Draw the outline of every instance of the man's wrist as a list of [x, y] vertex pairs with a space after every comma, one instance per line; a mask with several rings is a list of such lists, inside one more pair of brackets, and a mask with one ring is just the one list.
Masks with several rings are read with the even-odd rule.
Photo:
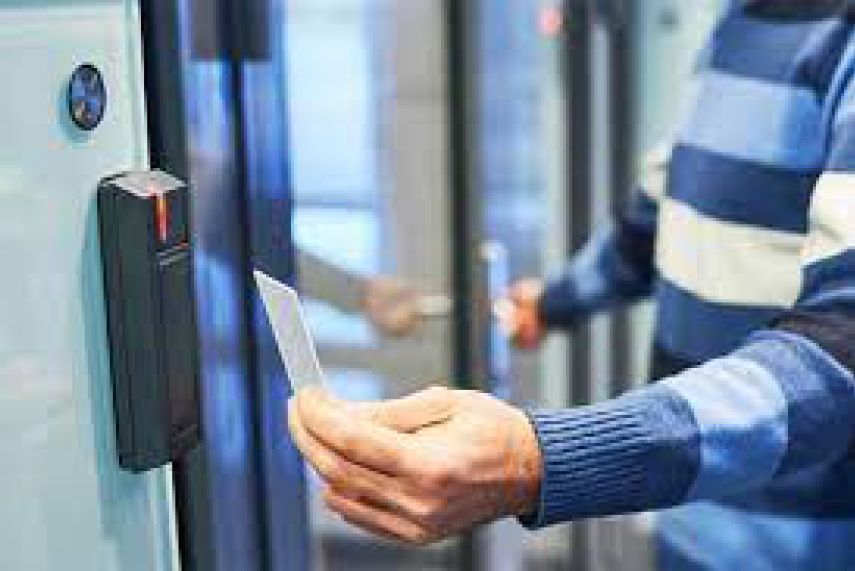
[[671, 506], [684, 499], [697, 473], [699, 453], [695, 420], [687, 403], [671, 389], [652, 386], [622, 397], [594, 405], [571, 409], [534, 411], [530, 413], [542, 451], [543, 465], [538, 509], [520, 518], [524, 525], [532, 529], [582, 518], [606, 516]]
[[537, 512], [540, 496], [540, 490], [543, 471], [543, 456], [534, 426], [528, 416], [524, 412], [519, 411], [520, 423], [513, 450], [514, 454], [513, 464], [514, 474], [513, 499], [511, 503], [512, 515], [523, 516]]
[[576, 301], [576, 291], [573, 282], [562, 278], [562, 280], [545, 282], [536, 305], [536, 310], [539, 321], [544, 331], [552, 329], [572, 327], [576, 324], [581, 316]]

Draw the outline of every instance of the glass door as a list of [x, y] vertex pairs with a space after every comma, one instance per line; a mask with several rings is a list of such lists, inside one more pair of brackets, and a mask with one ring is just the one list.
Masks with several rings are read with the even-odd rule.
[[[401, 338], [387, 337], [365, 318], [361, 292], [376, 276], [391, 276], [425, 293], [447, 295], [450, 290], [450, 234], [443, 19], [441, 4], [434, 0], [288, 0], [288, 26], [289, 135], [294, 189], [294, 229], [301, 291], [308, 299], [308, 317], [319, 344], [321, 359], [333, 390], [342, 397], [363, 400], [400, 396], [451, 378], [450, 321], [444, 314], [430, 320], [411, 335]], [[315, 502], [312, 513], [315, 534], [321, 543], [321, 564], [332, 570], [448, 569], [457, 555], [452, 544], [413, 550], [373, 539], [344, 524]]]
[[[560, 407], [566, 400], [566, 349], [559, 344], [549, 347], [540, 355], [513, 352], [487, 311], [491, 300], [503, 294], [515, 279], [542, 275], [545, 267], [562, 255], [565, 231], [565, 124], [559, 63], [560, 39], [565, 22], [559, 4], [551, 2], [481, 0], [463, 5], [449, 3], [449, 32], [453, 37], [451, 106], [454, 114], [457, 211], [462, 214], [458, 226], [456, 250], [464, 252], [456, 271], [468, 273], [457, 294], [469, 298], [470, 317], [461, 316], [458, 332], [459, 377], [474, 379], [477, 386], [519, 405], [549, 404]], [[469, 543], [466, 568], [474, 569], [523, 569], [535, 566], [563, 565], [566, 560], [566, 537], [552, 532], [528, 535], [514, 521], [505, 521], [481, 531]]]

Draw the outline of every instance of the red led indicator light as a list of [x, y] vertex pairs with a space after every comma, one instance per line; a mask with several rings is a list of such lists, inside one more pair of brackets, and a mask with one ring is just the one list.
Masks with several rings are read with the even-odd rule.
[[155, 196], [155, 204], [156, 224], [159, 240], [164, 243], [166, 242], [168, 237], [169, 219], [168, 206], [166, 198], [162, 193]]

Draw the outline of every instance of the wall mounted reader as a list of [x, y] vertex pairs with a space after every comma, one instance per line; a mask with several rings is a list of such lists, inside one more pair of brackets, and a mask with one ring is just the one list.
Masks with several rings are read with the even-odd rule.
[[189, 216], [190, 204], [188, 187], [178, 179], [159, 171], [127, 173], [105, 179], [99, 184], [98, 205], [110, 344], [118, 454], [120, 464], [126, 471], [141, 472], [161, 466], [182, 456], [199, 442], [201, 435], [199, 391], [199, 368]]

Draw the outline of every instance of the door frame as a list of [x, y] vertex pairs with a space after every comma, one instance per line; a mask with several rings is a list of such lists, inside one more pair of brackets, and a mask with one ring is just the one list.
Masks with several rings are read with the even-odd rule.
[[[182, 569], [186, 571], [227, 571], [237, 565], [244, 571], [307, 569], [312, 566], [303, 464], [287, 437], [283, 388], [288, 386], [260, 301], [251, 280], [251, 269], [257, 266], [292, 284], [295, 278], [290, 224], [291, 208], [285, 108], [285, 87], [282, 34], [286, 22], [283, 0], [220, 0], [216, 2], [193, 0], [140, 0], [142, 21], [151, 165], [193, 183], [194, 161], [202, 160], [192, 152], [188, 131], [190, 92], [186, 75], [192, 63], [211, 62], [222, 64], [228, 109], [232, 111], [231, 145], [221, 150], [237, 172], [228, 196], [239, 207], [217, 215], [228, 217], [239, 251], [220, 252], [232, 275], [241, 276], [235, 296], [242, 300], [232, 350], [243, 357], [237, 364], [247, 420], [240, 428], [247, 447], [245, 475], [224, 474], [216, 469], [208, 441], [174, 465], [175, 497]], [[242, 539], [226, 542], [217, 540], [232, 524], [229, 508], [214, 508], [214, 502], [240, 501], [250, 520]], [[265, 172], [279, 172], [272, 182], [264, 176]], [[203, 230], [196, 225], [205, 223], [195, 217], [194, 234]], [[194, 201], [211, 201], [198, 192]], [[211, 327], [200, 318], [200, 327]], [[263, 122], [264, 137], [258, 137]], [[202, 424], [215, 422], [209, 417]]]

